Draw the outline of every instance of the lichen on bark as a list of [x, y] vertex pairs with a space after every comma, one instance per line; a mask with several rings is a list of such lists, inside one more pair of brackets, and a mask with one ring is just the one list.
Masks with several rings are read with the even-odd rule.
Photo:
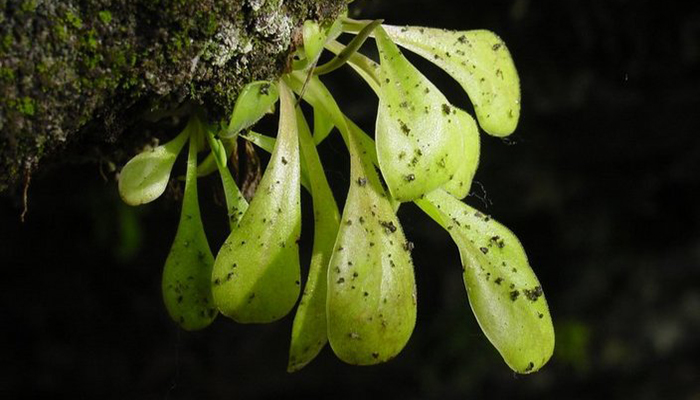
[[202, 104], [215, 115], [222, 115], [231, 108], [241, 86], [251, 80], [276, 78], [285, 68], [297, 29], [305, 19], [327, 21], [337, 16], [345, 7], [346, 0], [0, 0], [0, 193], [16, 185], [38, 167], [43, 159], [60, 154], [85, 138], [112, 143], [122, 140], [122, 133], [149, 110], [176, 106], [186, 101]]

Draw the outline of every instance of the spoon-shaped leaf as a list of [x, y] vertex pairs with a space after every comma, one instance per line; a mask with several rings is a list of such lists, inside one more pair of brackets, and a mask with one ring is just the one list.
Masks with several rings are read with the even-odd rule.
[[253, 125], [272, 109], [278, 98], [279, 94], [278, 88], [274, 83], [266, 81], [257, 81], [247, 84], [241, 91], [236, 101], [227, 130], [221, 132], [221, 136], [225, 138], [233, 137], [242, 130], [250, 127]]
[[480, 150], [480, 143], [477, 125], [471, 116], [466, 112], [457, 108], [453, 108], [456, 112], [455, 116], [456, 127], [462, 136], [463, 144], [463, 148], [462, 157], [457, 169], [452, 177], [443, 187], [447, 192], [460, 199], [465, 198], [469, 193], [472, 181], [478, 166]]
[[377, 27], [375, 34], [381, 62], [380, 77], [381, 91], [376, 124], [376, 146], [379, 165], [385, 180], [393, 197], [399, 201], [411, 201], [445, 184], [456, 171], [462, 155], [459, 151], [462, 147], [462, 138], [460, 132], [452, 128], [456, 123], [455, 111], [436, 87], [405, 59], [398, 48], [386, 34], [382, 28]]
[[230, 234], [217, 255], [212, 276], [214, 301], [223, 314], [241, 323], [262, 323], [274, 321], [286, 315], [294, 305], [300, 292], [300, 268], [297, 242], [301, 227], [300, 202], [300, 175], [298, 139], [293, 96], [285, 86], [280, 85], [281, 113], [277, 141], [268, 166], [259, 184], [254, 197], [236, 229]]
[[222, 181], [227, 207], [227, 212], [231, 231], [237, 226], [248, 207], [248, 204], [243, 195], [236, 184], [230, 171], [226, 165], [227, 158], [226, 151], [223, 142], [215, 137], [213, 130], [207, 128], [206, 136], [210, 147]]
[[397, 355], [406, 344], [414, 328], [416, 315], [416, 290], [410, 248], [369, 156], [369, 151], [358, 138], [359, 133], [352, 129], [348, 145], [351, 155], [351, 183], [332, 257], [329, 264], [327, 309], [329, 341], [336, 355], [349, 364], [368, 365], [386, 361]]
[[507, 136], [515, 130], [520, 115], [520, 91], [519, 78], [511, 56], [503, 41], [494, 33], [484, 30], [462, 31], [452, 31], [433, 28], [386, 26], [384, 28], [390, 37], [398, 44], [436, 64], [457, 80], [467, 93], [474, 107], [479, 124], [488, 133], [495, 136]]
[[171, 318], [179, 324], [184, 330], [196, 330], [204, 328], [210, 324], [217, 315], [212, 296], [210, 283], [212, 267], [215, 262], [207, 240], [201, 220], [197, 195], [197, 146], [194, 137], [197, 132], [193, 131], [190, 140], [185, 187], [182, 209], [179, 224], [176, 235], [169, 254], [166, 260], [162, 278], [162, 287], [164, 302]]
[[551, 357], [554, 345], [554, 332], [548, 307], [540, 283], [530, 267], [522, 245], [512, 232], [489, 217], [472, 208], [441, 190], [436, 190], [415, 203], [448, 231], [459, 248], [463, 266], [463, 277], [471, 307], [483, 332], [500, 353], [510, 368], [519, 373], [529, 373], [539, 370]]
[[160, 196], [166, 189], [174, 162], [188, 138], [194, 121], [190, 121], [187, 126], [176, 138], [165, 144], [143, 152], [132, 158], [123, 168], [118, 179], [118, 187], [120, 195], [125, 203], [134, 206], [151, 202]]
[[297, 107], [297, 118], [301, 151], [309, 175], [314, 214], [314, 240], [308, 278], [294, 319], [290, 349], [288, 371], [292, 372], [300, 369], [313, 360], [327, 342], [326, 304], [327, 278], [328, 265], [332, 252], [338, 229], [340, 217], [338, 209], [324, 172], [319, 156], [303, 115]]

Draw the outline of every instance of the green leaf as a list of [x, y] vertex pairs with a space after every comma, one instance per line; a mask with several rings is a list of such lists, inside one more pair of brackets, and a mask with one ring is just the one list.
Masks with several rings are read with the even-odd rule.
[[[331, 119], [334, 125], [338, 128], [347, 144], [349, 133], [349, 126], [352, 122], [347, 120], [335, 101], [329, 90], [323, 84], [317, 76], [312, 76], [309, 80], [303, 95], [303, 99], [314, 107], [314, 109], [319, 109], [326, 113]], [[296, 71], [287, 75], [287, 82], [294, 91], [298, 93], [300, 92], [306, 77], [303, 73]], [[372, 160], [376, 163], [377, 158], [372, 139], [363, 132], [360, 132], [358, 139], [362, 143]], [[316, 144], [321, 143], [317, 139]]]
[[382, 28], [376, 28], [375, 33], [381, 61], [380, 76], [381, 91], [376, 124], [376, 146], [379, 165], [385, 180], [393, 197], [400, 202], [413, 200], [445, 184], [457, 170], [462, 154], [458, 153], [462, 146], [461, 133], [454, 129], [458, 122], [455, 110], [435, 86], [405, 59], [398, 48], [386, 34]]
[[520, 112], [520, 89], [519, 78], [510, 53], [501, 38], [489, 31], [484, 30], [462, 31], [452, 31], [433, 28], [387, 26], [383, 28], [397, 44], [425, 58], [441, 68], [457, 80], [467, 93], [474, 107], [479, 124], [489, 134], [501, 137], [511, 134], [516, 128]]
[[314, 128], [313, 132], [314, 140], [316, 144], [320, 144], [328, 135], [334, 127], [331, 117], [322, 109], [314, 107], [313, 111], [314, 123]]
[[372, 31], [384, 21], [382, 20], [373, 20], [361, 29], [348, 45], [343, 48], [334, 58], [326, 63], [315, 68], [314, 73], [318, 75], [326, 74], [336, 70], [349, 61], [352, 55], [354, 55], [364, 43]]
[[353, 130], [349, 138], [349, 147], [351, 155], [351, 183], [332, 257], [329, 265], [327, 310], [328, 316], [328, 336], [332, 349], [340, 359], [350, 364], [367, 365], [386, 361], [396, 356], [408, 341], [415, 325], [416, 313], [416, 289], [409, 245], [375, 170], [367, 148], [358, 139], [362, 134]]
[[[221, 154], [215, 154], [212, 152], [205, 157], [205, 158], [198, 166], [197, 174], [199, 178], [207, 176], [212, 173], [218, 170], [218, 167], [214, 156], [221, 157]], [[226, 163], [228, 162], [228, 158], [236, 149], [236, 139], [226, 139], [221, 141], [225, 150], [227, 159]]]
[[290, 311], [299, 296], [300, 286], [300, 271], [298, 247], [301, 225], [299, 148], [293, 96], [285, 86], [280, 85], [281, 111], [278, 136], [269, 164], [259, 184], [254, 197], [236, 229], [230, 234], [217, 255], [212, 276], [214, 301], [221, 313], [241, 323], [264, 323], [280, 319]]
[[[295, 71], [287, 75], [286, 81], [289, 85], [297, 94], [301, 93], [304, 86], [304, 82], [307, 82], [302, 98], [312, 106], [316, 115], [316, 112], [323, 113], [329, 117], [334, 125], [337, 126], [343, 135], [347, 136], [347, 129], [345, 127], [344, 117], [337, 104], [328, 90], [322, 83], [318, 77], [313, 75], [306, 81], [307, 77], [303, 72]], [[318, 136], [314, 138], [317, 144], [321, 143], [325, 136]]]
[[274, 83], [266, 81], [256, 81], [245, 86], [241, 91], [237, 99], [231, 116], [229, 125], [226, 131], [220, 133], [223, 138], [232, 138], [242, 130], [251, 127], [266, 114], [271, 111], [278, 99], [279, 92], [277, 87]]
[[302, 31], [304, 50], [307, 59], [311, 64], [317, 59], [323, 49], [326, 38], [326, 32], [321, 30], [317, 22], [310, 20], [308, 20], [303, 23]]
[[324, 44], [337, 38], [343, 31], [342, 23], [338, 17], [332, 24], [325, 27], [321, 27], [314, 21], [309, 20], [305, 21], [302, 30], [302, 35], [304, 46], [303, 50], [305, 58], [298, 63], [298, 68], [296, 65], [294, 70], [301, 69], [306, 69], [310, 66], [314, 66], [323, 50]]
[[463, 278], [471, 307], [483, 332], [500, 353], [509, 367], [518, 373], [531, 373], [541, 368], [551, 357], [554, 345], [554, 332], [548, 307], [540, 283], [529, 265], [524, 249], [514, 234], [502, 225], [441, 190], [436, 190], [415, 203], [448, 231], [459, 248], [463, 267]]
[[123, 168], [118, 179], [118, 186], [120, 195], [125, 203], [134, 206], [150, 202], [158, 198], [166, 189], [174, 162], [186, 142], [192, 128], [192, 120], [176, 138], [165, 144], [143, 152], [132, 158]]
[[228, 156], [225, 148], [222, 141], [216, 138], [214, 133], [211, 129], [207, 129], [207, 140], [209, 145], [216, 164], [220, 167], [226, 167], [227, 165]]
[[[379, 66], [377, 63], [360, 53], [353, 53], [348, 60], [348, 63], [352, 68], [371, 88], [378, 96], [380, 93], [380, 88], [379, 81], [377, 74], [379, 70]], [[340, 54], [345, 50], [346, 46], [336, 41], [330, 41], [326, 44], [326, 48], [335, 54]]]
[[184, 196], [180, 219], [176, 235], [169, 254], [166, 260], [162, 278], [162, 289], [164, 302], [171, 317], [176, 322], [184, 329], [190, 331], [205, 328], [213, 321], [217, 314], [212, 296], [210, 281], [214, 259], [206, 237], [201, 219], [197, 195], [197, 148], [195, 136], [197, 132], [193, 130], [190, 139]]
[[318, 154], [304, 117], [299, 108], [297, 108], [297, 119], [299, 130], [301, 153], [309, 174], [314, 213], [314, 240], [308, 278], [293, 323], [288, 369], [289, 372], [297, 371], [313, 360], [327, 342], [326, 301], [328, 263], [330, 259], [338, 230], [340, 214], [327, 180]]
[[[334, 124], [339, 129], [349, 149], [349, 136], [354, 132], [356, 137], [368, 157], [374, 165], [378, 165], [377, 156], [374, 141], [355, 124], [342, 113], [334, 99], [328, 90], [318, 78], [314, 76], [309, 80], [303, 99], [316, 108], [321, 109], [330, 116]], [[300, 93], [305, 77], [297, 72], [288, 75], [287, 80], [294, 91]], [[400, 203], [387, 194], [394, 210], [398, 210]]]
[[277, 140], [273, 137], [258, 133], [252, 130], [240, 135], [245, 139], [249, 141], [262, 149], [268, 153], [273, 153], [276, 141]]
[[248, 207], [248, 203], [240, 191], [233, 178], [230, 171], [226, 165], [226, 161], [227, 157], [224, 145], [220, 140], [216, 138], [214, 132], [210, 127], [206, 127], [206, 137], [214, 155], [214, 159], [220, 174], [224, 191], [227, 207], [227, 213], [231, 230], [235, 229], [246, 211]]
[[[248, 132], [240, 136], [249, 141], [262, 149], [268, 153], [272, 153], [273, 152], [276, 140], [275, 138], [252, 131], [248, 131]], [[311, 188], [307, 169], [303, 157], [301, 160], [301, 185], [311, 192]]]
[[465, 198], [469, 193], [472, 181], [478, 166], [480, 150], [480, 143], [477, 125], [471, 116], [466, 112], [457, 108], [453, 108], [456, 112], [455, 117], [456, 127], [462, 136], [463, 144], [462, 157], [457, 169], [452, 177], [443, 187], [447, 192], [460, 199]]

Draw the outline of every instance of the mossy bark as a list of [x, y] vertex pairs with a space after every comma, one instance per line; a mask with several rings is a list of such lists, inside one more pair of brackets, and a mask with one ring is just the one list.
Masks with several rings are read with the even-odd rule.
[[345, 6], [344, 0], [0, 0], [0, 192], [16, 187], [49, 157], [53, 160], [82, 141], [96, 139], [108, 143], [121, 143], [124, 131], [148, 111], [172, 108], [187, 101], [199, 103], [216, 116], [230, 110], [241, 86], [251, 80], [276, 78], [286, 67], [290, 51], [298, 38], [298, 28], [305, 19], [327, 21], [338, 15]]

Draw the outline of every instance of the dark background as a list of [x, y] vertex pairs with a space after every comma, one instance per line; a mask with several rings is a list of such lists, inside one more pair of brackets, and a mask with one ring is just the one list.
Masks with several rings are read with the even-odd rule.
[[[483, 28], [497, 32], [507, 43], [521, 76], [523, 112], [519, 128], [508, 141], [482, 136], [482, 159], [469, 203], [493, 215], [518, 234], [543, 285], [555, 324], [557, 344], [553, 359], [538, 373], [524, 377], [511, 372], [482, 334], [470, 311], [461, 279], [458, 253], [448, 236], [410, 204], [399, 211], [407, 235], [416, 245], [414, 253], [419, 297], [418, 322], [411, 341], [395, 360], [376, 367], [352, 367], [336, 359], [328, 347], [311, 365], [292, 375], [285, 372], [292, 317], [270, 325], [244, 326], [219, 317], [209, 329], [195, 333], [182, 332], [167, 317], [160, 295], [160, 273], [178, 222], [179, 205], [172, 194], [140, 209], [121, 204], [112, 175], [100, 176], [105, 167], [92, 164], [65, 165], [34, 177], [29, 192], [29, 211], [25, 224], [19, 223], [20, 201], [6, 196], [0, 202], [0, 394], [22, 397], [67, 393], [82, 398], [277, 398], [298, 395], [340, 398], [582, 398], [700, 399], [700, 332], [700, 214], [697, 194], [700, 187], [700, 11], [697, 6], [676, 7], [672, 2], [626, 1], [391, 1], [356, 1], [363, 18], [385, 18], [387, 23], [432, 26], [459, 30]], [[348, 114], [371, 132], [377, 103], [370, 91], [345, 70], [325, 79]], [[214, 249], [225, 238], [226, 228], [215, 179], [207, 179], [199, 192], [208, 233]], [[340, 197], [347, 187], [347, 157], [337, 134], [319, 148]], [[468, 108], [466, 96], [444, 73], [418, 58], [410, 58], [455, 104]], [[307, 228], [303, 249], [307, 260], [310, 234]]]

